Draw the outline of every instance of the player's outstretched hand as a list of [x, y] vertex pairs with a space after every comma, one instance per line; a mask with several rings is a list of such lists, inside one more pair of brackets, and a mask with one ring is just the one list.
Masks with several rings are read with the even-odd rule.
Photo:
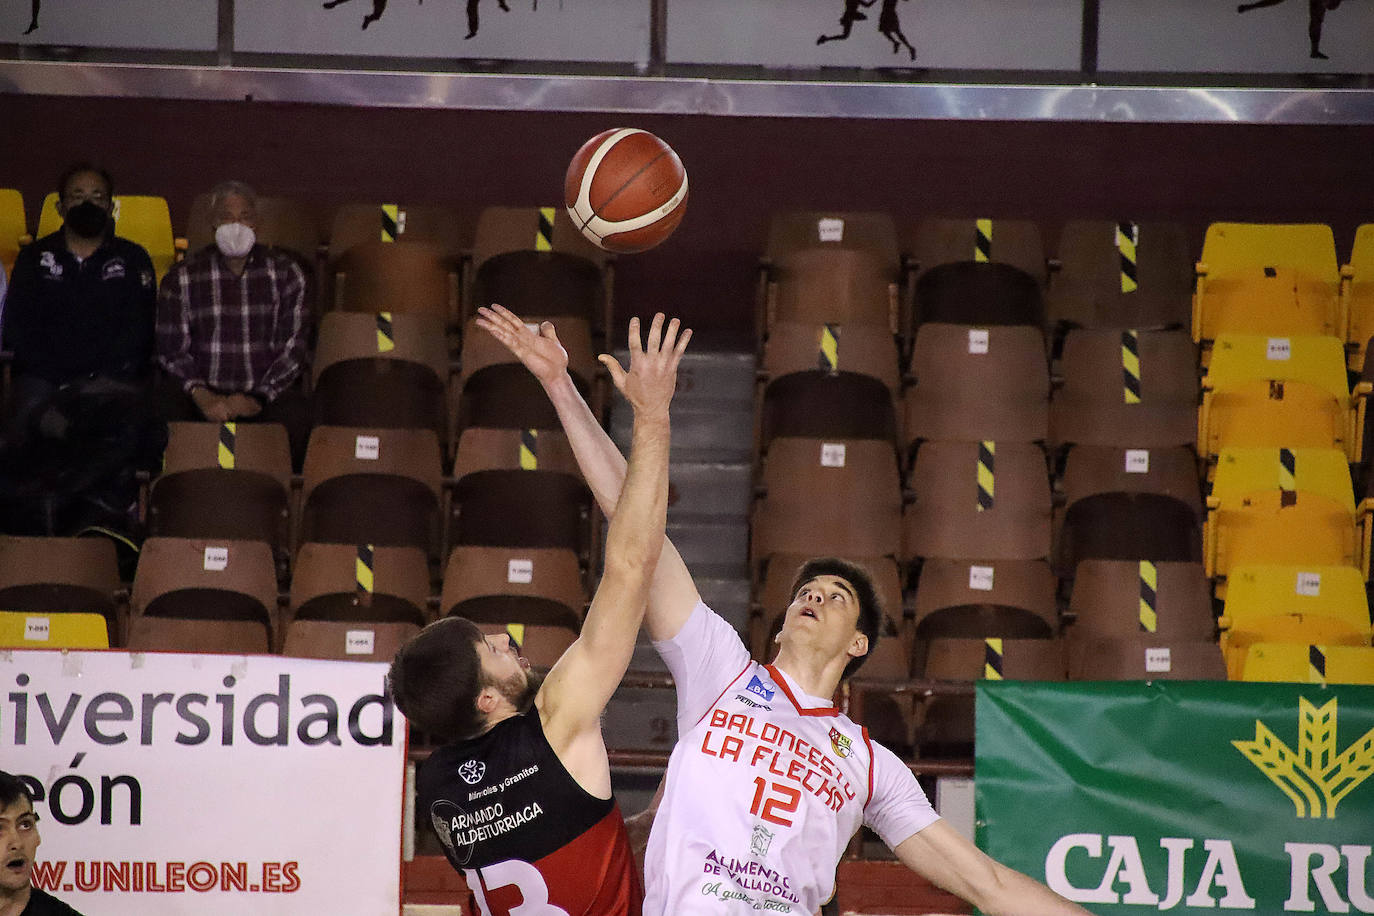
[[502, 343], [541, 383], [547, 386], [562, 377], [568, 367], [568, 354], [559, 341], [553, 323], [546, 320], [540, 324], [537, 332], [527, 325], [516, 315], [498, 304], [493, 303], [490, 307], [479, 308], [475, 323]]
[[612, 355], [602, 354], [597, 358], [609, 371], [613, 383], [632, 405], [637, 415], [661, 413], [666, 414], [674, 392], [678, 365], [692, 334], [691, 329], [682, 329], [679, 335], [680, 321], [675, 317], [664, 328], [665, 315], [657, 312], [651, 322], [646, 341], [641, 345], [639, 318], [631, 318], [629, 324], [630, 367], [628, 373]]

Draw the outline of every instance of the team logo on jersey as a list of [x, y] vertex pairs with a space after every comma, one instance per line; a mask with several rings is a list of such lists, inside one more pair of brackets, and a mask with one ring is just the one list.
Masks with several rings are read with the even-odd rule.
[[113, 258], [104, 265], [102, 272], [102, 279], [105, 280], [119, 279], [125, 277], [126, 274], [124, 261], [119, 258]]
[[485, 763], [480, 761], [470, 759], [461, 765], [458, 770], [460, 776], [470, 785], [475, 785], [481, 781], [485, 774]]
[[760, 824], [756, 824], [753, 828], [750, 849], [751, 856], [760, 858], [766, 856], [768, 852], [775, 834]]
[[431, 806], [430, 814], [431, 824], [434, 832], [444, 848], [451, 862], [458, 867], [462, 867], [470, 861], [473, 851], [473, 844], [469, 842], [462, 842], [455, 827], [467, 816], [464, 810], [446, 800], [439, 800]]
[[755, 674], [745, 689], [759, 696], [768, 701], [773, 700], [776, 691], [775, 688], [770, 687]]
[[829, 737], [833, 749], [838, 756], [842, 758], [848, 758], [852, 753], [851, 739], [839, 732], [838, 729], [832, 726], [829, 732]]

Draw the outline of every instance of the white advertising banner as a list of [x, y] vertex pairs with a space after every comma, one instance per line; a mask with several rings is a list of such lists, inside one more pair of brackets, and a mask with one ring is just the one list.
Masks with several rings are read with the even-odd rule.
[[342, 916], [394, 916], [398, 913], [405, 722], [383, 696], [384, 664], [258, 657], [102, 652], [0, 651], [0, 768], [27, 778], [36, 790], [42, 840], [33, 881], [85, 913], [107, 916], [225, 916], [326, 913]]

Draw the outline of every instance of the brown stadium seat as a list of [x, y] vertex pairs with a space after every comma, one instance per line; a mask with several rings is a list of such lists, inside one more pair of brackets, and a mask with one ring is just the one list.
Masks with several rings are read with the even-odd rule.
[[[934, 680], [973, 681], [988, 679], [1059, 681], [1065, 680], [1064, 646], [1059, 639], [988, 638], [938, 638], [918, 643], [917, 670], [921, 677]], [[926, 755], [971, 755], [974, 738], [974, 696], [935, 695], [926, 699], [918, 715], [916, 743]]]
[[213, 623], [203, 638], [213, 644], [221, 640], [236, 647], [225, 651], [249, 651], [261, 635], [261, 651], [268, 651], [278, 627], [276, 569], [270, 548], [265, 542], [221, 539], [148, 538], [142, 547], [131, 595], [130, 648], [183, 648], [165, 643], [169, 638], [190, 639], [193, 626], [141, 624], [141, 618], [172, 618], [194, 624]]
[[[903, 520], [904, 556], [961, 559], [1037, 559], [1049, 556], [1051, 541], [1051, 496], [1048, 470], [1043, 449], [1032, 443], [993, 443], [928, 441], [918, 449], [909, 484], [916, 501], [907, 507]], [[986, 461], [991, 446], [991, 467]], [[985, 484], [992, 483], [990, 495]]]
[[187, 422], [168, 423], [168, 437], [162, 472], [151, 484], [148, 508], [148, 526], [151, 536], [265, 540], [278, 552], [289, 549], [289, 498], [292, 468], [286, 428], [278, 424]]
[[1186, 229], [1178, 223], [1095, 220], [1067, 221], [1061, 232], [1056, 259], [1057, 269], [1051, 274], [1048, 304], [1051, 321], [1083, 327], [1111, 329], [1140, 328], [1186, 328], [1190, 321], [1193, 280], [1193, 254]]
[[1055, 552], [1056, 572], [1063, 577], [1072, 578], [1077, 565], [1086, 559], [1139, 560], [1201, 562], [1203, 553], [1201, 525], [1193, 509], [1182, 500], [1159, 493], [1137, 492], [1105, 492], [1082, 497], [1065, 511]]
[[1075, 639], [1067, 644], [1068, 678], [1073, 681], [1116, 680], [1226, 680], [1226, 668], [1221, 650], [1215, 642], [1191, 640], [1173, 641], [1140, 634], [1131, 637]]
[[1033, 221], [1012, 219], [924, 218], [916, 223], [909, 247], [918, 270], [923, 272], [947, 263], [968, 261], [1005, 264], [1018, 268], [1027, 274], [1040, 286], [1044, 286], [1047, 268], [1044, 243], [1038, 225]]
[[1205, 642], [1214, 640], [1215, 630], [1210, 585], [1200, 563], [1134, 561], [1087, 559], [1077, 565], [1068, 612], [1072, 620], [1065, 633], [1070, 644], [1084, 639], [1134, 637], [1149, 633], [1165, 641]]
[[592, 502], [590, 492], [578, 476], [557, 471], [489, 469], [467, 473], [455, 484], [452, 494], [453, 517], [450, 523], [450, 545], [497, 547], [564, 548], [584, 557], [590, 548], [589, 514]]
[[432, 315], [383, 312], [375, 314], [332, 312], [322, 316], [314, 365], [312, 404], [317, 425], [432, 429], [441, 442], [447, 442], [448, 412], [446, 393], [449, 371], [448, 350], [443, 323]]
[[390, 663], [401, 646], [421, 630], [415, 623], [391, 621], [348, 622], [333, 620], [298, 620], [287, 626], [281, 655], [293, 657]]
[[900, 394], [901, 384], [897, 345], [892, 334], [884, 327], [845, 323], [811, 323], [788, 321], [775, 324], [763, 348], [762, 371], [772, 381], [794, 372], [853, 373], [874, 377], [888, 388], [894, 399]]
[[772, 440], [761, 478], [766, 493], [753, 507], [751, 526], [751, 558], [756, 570], [771, 553], [872, 557], [895, 556], [899, 549], [902, 495], [895, 451], [890, 443], [874, 440], [831, 440], [780, 438]]
[[791, 251], [819, 247], [869, 251], [881, 258], [896, 270], [900, 257], [896, 228], [891, 216], [883, 212], [835, 211], [782, 211], [771, 214], [765, 253], [765, 259], [774, 260]]
[[350, 623], [367, 622], [404, 622], [422, 625], [429, 620], [430, 575], [425, 555], [421, 550], [411, 547], [307, 543], [302, 545], [297, 555], [292, 578], [287, 623], [300, 620], [324, 620]]
[[335, 262], [354, 247], [371, 242], [428, 242], [436, 245], [449, 257], [456, 260], [470, 246], [471, 238], [466, 222], [456, 210], [445, 206], [429, 204], [363, 203], [348, 203], [339, 207], [333, 215], [329, 237], [329, 261]]
[[917, 330], [909, 369], [916, 385], [906, 393], [904, 435], [908, 442], [930, 439], [947, 440], [1039, 441], [1046, 438], [1048, 429], [1049, 373], [1043, 336], [1038, 328], [923, 323]]
[[440, 539], [442, 467], [438, 440], [431, 430], [319, 426], [313, 430], [305, 458], [301, 504], [300, 543], [310, 542], [418, 547], [437, 557]]
[[126, 648], [131, 651], [166, 651], [202, 654], [267, 654], [271, 652], [270, 635], [266, 626], [255, 621], [210, 619], [206, 620], [145, 616], [134, 618], [130, 624], [130, 632]]
[[375, 314], [384, 311], [428, 314], [450, 326], [457, 322], [457, 274], [454, 262], [439, 245], [428, 242], [388, 242], [374, 241], [354, 246], [334, 263], [334, 306], [340, 310]]
[[1184, 330], [1142, 331], [1072, 330], [1065, 337], [1061, 362], [1063, 385], [1054, 393], [1050, 408], [1051, 438], [1058, 444], [1114, 445], [1147, 448], [1194, 444], [1197, 440], [1197, 408], [1199, 392], [1197, 348]]
[[972, 639], [992, 636], [1023, 639], [1049, 638], [1059, 631], [1059, 624], [1055, 598], [1056, 583], [1047, 563], [1041, 560], [972, 560], [928, 559], [922, 566], [916, 592], [915, 613], [916, 638], [925, 641], [942, 638]]
[[974, 262], [966, 260], [938, 265], [922, 272], [914, 285], [915, 319], [917, 327], [928, 322], [958, 324], [1044, 327], [1046, 318], [1043, 299], [1036, 281], [1023, 270], [1007, 264]]
[[115, 545], [107, 538], [69, 538], [0, 536], [0, 611], [99, 614], [106, 622], [110, 646], [118, 644], [118, 609], [115, 593], [121, 586]]
[[518, 207], [496, 206], [484, 208], [478, 217], [473, 244], [472, 262], [474, 270], [479, 270], [486, 261], [504, 252], [532, 250], [564, 252], [586, 258], [601, 267], [611, 259], [608, 253], [592, 244], [579, 231], [562, 204], [551, 207]]
[[829, 438], [837, 440], [869, 439], [880, 441], [895, 449], [897, 434], [897, 420], [891, 392], [882, 382], [873, 376], [848, 372], [831, 373], [818, 371], [793, 372], [773, 380], [762, 391], [759, 409], [759, 452], [766, 452], [774, 440], [781, 438]]
[[463, 433], [459, 441], [453, 471], [454, 480], [460, 480], [468, 474], [489, 470], [510, 470], [549, 471], [578, 476], [580, 472], [566, 434], [560, 429], [520, 429], [469, 427]]
[[[460, 376], [457, 387], [459, 395], [459, 429], [472, 425], [492, 427], [531, 426], [542, 428], [559, 428], [560, 424], [545, 393], [531, 373], [495, 338], [470, 320], [464, 329]], [[559, 340], [569, 355], [569, 371], [579, 389], [595, 409], [597, 405], [593, 389], [598, 364], [593, 350], [590, 323], [584, 318], [568, 316], [521, 315], [528, 322], [535, 325], [546, 317], [554, 322]], [[499, 420], [513, 408], [518, 408], [521, 421]]]
[[607, 311], [610, 301], [605, 287], [601, 268], [586, 257], [559, 251], [520, 250], [500, 253], [485, 260], [475, 272], [471, 295], [465, 301], [465, 319], [471, 319], [477, 307], [498, 303], [520, 316], [537, 315], [552, 318], [567, 316], [584, 320], [592, 327], [604, 332], [612, 318]]
[[531, 548], [460, 546], [454, 548], [447, 561], [440, 604], [440, 616], [459, 615], [478, 622], [493, 623], [515, 623], [560, 628], [576, 634], [588, 599], [578, 557], [572, 551], [560, 548]]
[[891, 335], [899, 332], [899, 303], [896, 266], [875, 252], [858, 249], [818, 247], [787, 251], [772, 262], [767, 293], [766, 326], [770, 330], [777, 322], [835, 323], [886, 328]]

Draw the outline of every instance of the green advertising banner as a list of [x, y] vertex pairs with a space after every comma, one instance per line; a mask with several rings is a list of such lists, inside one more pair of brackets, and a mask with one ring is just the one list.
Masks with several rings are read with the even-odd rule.
[[1271, 916], [1284, 913], [1337, 914], [1374, 912], [1374, 687], [1200, 682], [1048, 683], [981, 681], [976, 694], [976, 800], [978, 845], [994, 858], [1041, 881], [1100, 916], [1152, 913], [1207, 914], [1236, 910]]

